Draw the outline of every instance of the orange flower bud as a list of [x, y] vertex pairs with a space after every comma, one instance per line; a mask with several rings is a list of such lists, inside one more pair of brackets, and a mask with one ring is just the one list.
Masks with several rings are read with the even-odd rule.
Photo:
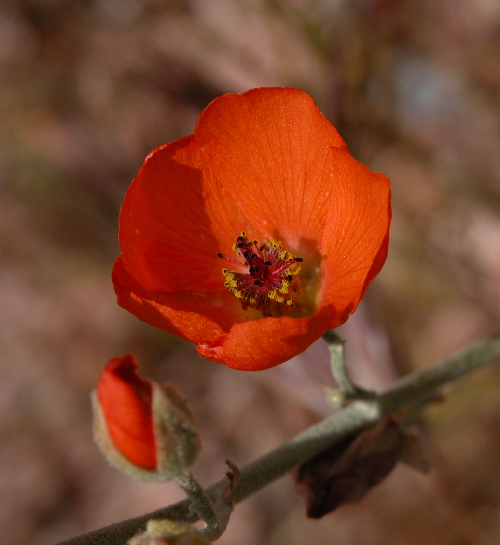
[[132, 355], [112, 359], [102, 372], [96, 390], [93, 394], [94, 424], [94, 436], [99, 447], [110, 463], [119, 469], [141, 480], [152, 481], [160, 481], [169, 480], [181, 474], [192, 465], [199, 450], [199, 442], [194, 414], [172, 385], [162, 386], [156, 383], [143, 380], [136, 374], [137, 362]]
[[97, 395], [107, 424], [109, 435], [115, 446], [130, 462], [142, 468], [152, 470], [156, 469], [156, 449], [154, 436], [151, 405], [152, 391], [151, 384], [138, 377], [136, 373], [137, 364], [133, 356], [129, 355], [122, 358], [115, 358], [110, 361], [101, 375], [97, 388]]

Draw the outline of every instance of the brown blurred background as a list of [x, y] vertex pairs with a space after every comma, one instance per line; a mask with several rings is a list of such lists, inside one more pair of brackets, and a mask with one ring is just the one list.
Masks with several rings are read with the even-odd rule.
[[[11, 545], [52, 543], [164, 505], [184, 497], [174, 484], [140, 485], [108, 467], [92, 443], [89, 394], [103, 365], [115, 355], [133, 352], [139, 357], [144, 377], [176, 382], [200, 416], [205, 445], [195, 471], [205, 485], [222, 477], [225, 457], [242, 466], [327, 414], [322, 385], [330, 383], [326, 349], [320, 340], [303, 355], [275, 369], [249, 375], [198, 358], [193, 347], [140, 322], [117, 306], [110, 280], [111, 263], [118, 254], [117, 216], [124, 193], [148, 152], [156, 146], [191, 133], [198, 114], [209, 101], [220, 94], [271, 85], [298, 87], [310, 93], [345, 138], [354, 156], [392, 179], [394, 214], [390, 252], [385, 268], [370, 288], [359, 310], [343, 328], [353, 375], [365, 387], [380, 387], [412, 369], [428, 366], [471, 341], [494, 331], [500, 324], [500, 4], [493, 0], [3, 0], [0, 6], [0, 366], [0, 541]], [[425, 410], [422, 425], [434, 470], [426, 476], [402, 465], [358, 504], [342, 508], [319, 521], [306, 520], [303, 499], [296, 494], [288, 476], [238, 506], [220, 545], [312, 545], [491, 544], [500, 542], [500, 372], [494, 364], [456, 383], [443, 402]]]

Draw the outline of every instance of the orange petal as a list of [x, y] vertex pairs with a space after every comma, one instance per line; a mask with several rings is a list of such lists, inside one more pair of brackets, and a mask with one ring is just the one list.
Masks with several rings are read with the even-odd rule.
[[[126, 270], [122, 258], [117, 258], [113, 271], [113, 280], [120, 305], [150, 325], [196, 343], [198, 353], [208, 359], [242, 370], [261, 370], [283, 363], [303, 351], [339, 320], [336, 310], [331, 305], [310, 318], [298, 319], [286, 317], [242, 321], [243, 312], [238, 300], [226, 290], [215, 294], [200, 294], [183, 292], [174, 294], [152, 293], [141, 287]], [[212, 302], [213, 297], [217, 297], [218, 301], [215, 307]]]
[[143, 286], [152, 291], [171, 292], [188, 290], [197, 291], [212, 291], [220, 289], [223, 284], [222, 270], [223, 266], [217, 256], [217, 252], [230, 252], [237, 235], [249, 226], [230, 196], [220, 186], [209, 171], [203, 170], [199, 152], [191, 136], [158, 148], [149, 154], [127, 193], [121, 209], [119, 239], [123, 258], [130, 273]]
[[149, 291], [139, 284], [129, 273], [122, 258], [120, 256], [115, 262], [113, 269], [113, 283], [118, 299], [118, 304], [146, 323], [185, 339], [195, 342], [202, 340], [212, 342], [225, 335], [235, 321], [241, 321], [246, 319], [239, 301], [225, 288], [218, 292], [202, 293], [188, 292], [166, 293], [157, 293]]
[[325, 222], [334, 173], [331, 158], [331, 147], [345, 149], [345, 144], [333, 126], [320, 112], [309, 95], [299, 90], [283, 88], [260, 88], [241, 94], [227, 94], [213, 101], [200, 116], [195, 129], [195, 138], [209, 167], [254, 227], [268, 238], [283, 240], [289, 249], [295, 250], [302, 244], [310, 244], [318, 248]]
[[388, 233], [391, 215], [390, 204], [390, 183], [386, 176], [374, 173], [353, 158], [347, 151], [332, 149], [335, 172], [335, 182], [321, 247], [322, 258], [321, 265], [321, 282], [320, 305], [333, 304], [340, 311], [349, 307], [349, 313], [354, 312], [368, 284], [380, 270], [387, 256]]
[[112, 359], [101, 374], [97, 387], [98, 399], [105, 418], [109, 434], [115, 446], [120, 453], [135, 465], [147, 469], [156, 469], [156, 450], [153, 429], [151, 402], [151, 384], [138, 377], [136, 373], [137, 363], [134, 357], [129, 355]]
[[209, 359], [239, 370], [254, 371], [266, 369], [284, 362], [301, 353], [311, 344], [334, 325], [337, 320], [337, 314], [334, 307], [330, 306], [322, 309], [316, 314], [308, 318], [294, 319], [286, 316], [278, 318], [265, 318], [233, 325], [227, 335], [213, 342], [198, 342], [196, 349], [200, 355]]

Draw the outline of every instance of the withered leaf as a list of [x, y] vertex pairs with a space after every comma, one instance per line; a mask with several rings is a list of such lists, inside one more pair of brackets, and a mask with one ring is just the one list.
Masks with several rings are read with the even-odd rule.
[[375, 426], [324, 451], [299, 467], [296, 481], [300, 489], [305, 490], [308, 518], [320, 518], [340, 506], [357, 500], [364, 496], [370, 488], [376, 485], [388, 475], [396, 464], [400, 448], [404, 440], [404, 435], [398, 423], [387, 415]]

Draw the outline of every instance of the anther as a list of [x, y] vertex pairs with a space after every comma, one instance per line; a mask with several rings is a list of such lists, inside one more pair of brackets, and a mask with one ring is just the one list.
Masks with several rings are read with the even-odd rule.
[[296, 258], [284, 249], [281, 243], [273, 240], [261, 245], [255, 240], [249, 240], [244, 231], [236, 239], [233, 249], [241, 260], [230, 258], [219, 252], [217, 256], [226, 260], [238, 266], [246, 268], [248, 272], [231, 272], [225, 267], [222, 272], [225, 278], [225, 286], [236, 297], [240, 300], [243, 309], [254, 308], [260, 310], [264, 316], [271, 316], [271, 309], [280, 307], [288, 310], [294, 308], [295, 302], [289, 297], [291, 293], [301, 293], [299, 274], [301, 258]]

